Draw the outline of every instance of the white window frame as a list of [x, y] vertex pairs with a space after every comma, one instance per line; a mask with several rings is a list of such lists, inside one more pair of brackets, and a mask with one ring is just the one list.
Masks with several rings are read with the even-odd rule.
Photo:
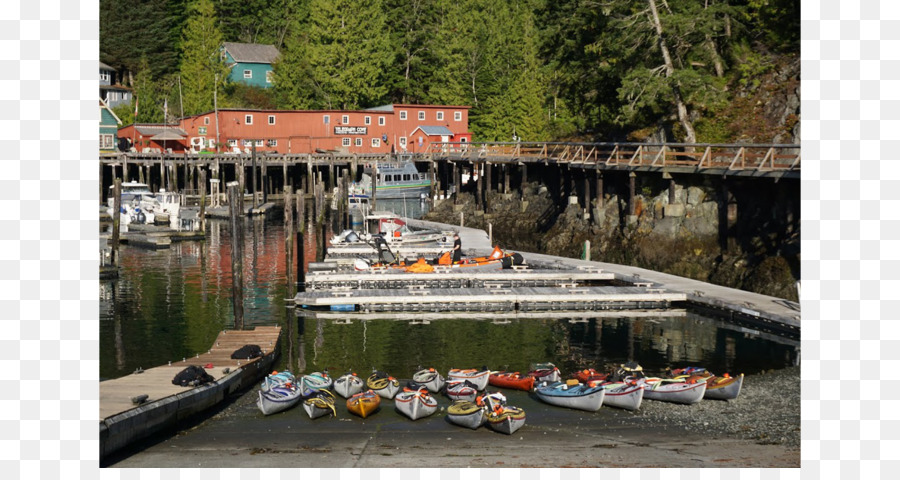
[[252, 74], [252, 70], [248, 69], [244, 69], [246, 70], [243, 70], [243, 78], [247, 79], [251, 79], [253, 78]]
[[276, 124], [276, 120], [275, 115], [268, 115], [268, 124], [270, 125], [274, 125]]
[[114, 139], [114, 134], [100, 134], [100, 149], [110, 149], [114, 148], [115, 144]]
[[231, 139], [227, 140], [227, 146], [232, 147], [233, 147], [237, 146], [237, 140], [235, 139]]
[[402, 120], [407, 120], [407, 111], [403, 110], [402, 110], [400, 111], [399, 112], [399, 119]]
[[419, 111], [418, 114], [418, 120], [421, 121], [425, 120], [426, 118], [426, 116], [425, 111]]
[[407, 138], [405, 137], [399, 137], [398, 141], [401, 148], [405, 149], [407, 146]]
[[349, 116], [347, 115], [343, 115], [341, 121], [341, 123], [345, 125], [349, 124]]
[[253, 115], [248, 115], [245, 115], [245, 124], [248, 125], [252, 125], [253, 123]]
[[255, 141], [255, 145], [258, 147], [263, 147], [264, 145], [264, 140], [260, 139], [256, 139]]
[[350, 147], [352, 142], [351, 143], [351, 138], [344, 137], [346, 138], [342, 138], [342, 146], [346, 147]]
[[377, 148], [381, 146], [381, 138], [377, 137], [373, 137], [371, 140], [371, 145], [373, 148]]
[[439, 121], [443, 121], [444, 119], [444, 112], [442, 111], [437, 111], [436, 114], [436, 120]]
[[323, 115], [323, 123], [326, 124], [330, 124], [330, 115]]
[[265, 73], [265, 79], [266, 83], [272, 83], [272, 79], [274, 75], [274, 71], [272, 70], [267, 70]]
[[454, 121], [462, 121], [462, 112], [458, 111], [455, 111], [454, 114]]
[[362, 139], [361, 137], [357, 137], [355, 140], [355, 146], [360, 147], [362, 146]]
[[386, 124], [386, 120], [384, 116], [379, 116], [378, 120], [378, 124], [379, 126], [383, 126]]
[[367, 125], [371, 125], [371, 116], [365, 116], [364, 119], [364, 124]]
[[244, 147], [249, 147], [252, 145], [252, 141], [247, 139], [242, 139], [241, 141], [241, 145]]
[[467, 138], [465, 137], [461, 137], [460, 139], [460, 143], [467, 143]]
[[209, 125], [210, 123], [210, 117], [204, 117], [204, 125]]
[[266, 141], [266, 146], [271, 147], [277, 147], [277, 139], [270, 139]]
[[100, 76], [100, 80], [103, 81], [111, 82], [111, 74], [107, 71], [101, 71]]

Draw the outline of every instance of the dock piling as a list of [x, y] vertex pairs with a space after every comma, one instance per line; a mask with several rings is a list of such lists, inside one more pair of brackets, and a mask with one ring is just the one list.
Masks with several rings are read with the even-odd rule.
[[240, 184], [237, 182], [229, 182], [227, 186], [229, 198], [230, 215], [232, 231], [232, 249], [231, 253], [232, 267], [232, 299], [234, 315], [235, 329], [239, 330], [243, 329], [243, 274], [242, 263], [243, 237], [241, 216], [242, 210], [242, 194], [238, 191]]

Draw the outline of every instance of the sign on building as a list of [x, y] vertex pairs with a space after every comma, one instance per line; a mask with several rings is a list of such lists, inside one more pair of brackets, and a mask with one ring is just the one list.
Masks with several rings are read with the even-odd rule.
[[362, 127], [340, 126], [334, 126], [334, 135], [367, 135], [367, 127]]

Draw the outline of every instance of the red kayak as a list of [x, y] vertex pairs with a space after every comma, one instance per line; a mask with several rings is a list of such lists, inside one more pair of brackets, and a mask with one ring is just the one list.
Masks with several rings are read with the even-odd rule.
[[531, 376], [521, 374], [518, 372], [507, 372], [502, 371], [498, 372], [491, 372], [489, 379], [489, 384], [497, 387], [529, 391], [533, 389], [535, 378]]

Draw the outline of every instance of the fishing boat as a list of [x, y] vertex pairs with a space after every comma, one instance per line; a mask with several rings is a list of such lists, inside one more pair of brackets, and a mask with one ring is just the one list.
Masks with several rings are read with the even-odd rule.
[[420, 370], [413, 374], [413, 381], [423, 385], [431, 392], [439, 392], [446, 382], [443, 376], [433, 368], [428, 368]]
[[445, 385], [445, 394], [453, 401], [457, 400], [474, 401], [478, 394], [477, 386], [469, 380], [448, 380]]
[[614, 407], [632, 411], [639, 409], [644, 395], [644, 385], [634, 385], [623, 382], [604, 382], [601, 380], [593, 380], [588, 382], [588, 385], [600, 385], [605, 391], [603, 402], [604, 406]]
[[533, 389], [535, 382], [535, 378], [529, 375], [516, 372], [511, 372], [500, 371], [496, 372], [491, 372], [489, 379], [489, 384], [497, 387], [529, 391]]
[[539, 399], [549, 404], [569, 408], [588, 411], [598, 411], [604, 402], [605, 389], [599, 385], [591, 386], [580, 383], [575, 379], [564, 382], [557, 382], [536, 388], [535, 392]]
[[626, 383], [634, 382], [635, 385], [644, 386], [644, 398], [653, 400], [664, 401], [683, 404], [694, 404], [700, 402], [705, 394], [707, 386], [705, 380], [693, 381], [686, 381], [682, 379], [669, 379], [654, 377], [639, 378], [637, 379], [629, 377], [625, 379]]
[[692, 379], [704, 379], [707, 385], [704, 398], [709, 399], [729, 400], [737, 398], [741, 390], [744, 377], [744, 373], [734, 377], [727, 373], [721, 376], [716, 375], [702, 367], [686, 367], [681, 369], [669, 370], [667, 372], [668, 376], [678, 379], [684, 379], [688, 381]]
[[271, 374], [267, 375], [261, 384], [260, 389], [265, 392], [274, 387], [288, 383], [295, 384], [296, 382], [295, 376], [289, 371], [273, 371]]
[[559, 369], [552, 363], [539, 363], [531, 365], [531, 371], [527, 374], [535, 378], [535, 383], [539, 384], [542, 383], [554, 383], [560, 381], [560, 376]]
[[350, 397], [346, 402], [347, 409], [352, 413], [366, 419], [370, 415], [376, 413], [381, 403], [381, 397], [371, 390], [366, 390], [368, 391], [358, 393]]
[[487, 386], [490, 374], [490, 370], [485, 367], [481, 369], [450, 369], [446, 378], [448, 383], [452, 381], [460, 381], [467, 380], [471, 382], [477, 390], [484, 390]]
[[[157, 215], [163, 215], [170, 218], [170, 223], [178, 217], [182, 200], [182, 195], [174, 192], [167, 192], [163, 189], [158, 193], [153, 193], [148, 184], [133, 181], [121, 183], [120, 219], [121, 225], [138, 224], [151, 224], [155, 223]], [[107, 213], [112, 217], [115, 200], [113, 193], [115, 186], [110, 186], [107, 201]]]
[[416, 420], [431, 415], [437, 411], [438, 404], [434, 397], [430, 394], [426, 388], [423, 386], [416, 390], [406, 389], [395, 396], [394, 400], [395, 408], [399, 411], [413, 420]]
[[452, 423], [471, 429], [476, 429], [483, 425], [486, 421], [485, 409], [483, 405], [478, 405], [472, 401], [462, 400], [456, 400], [447, 408], [447, 420]]
[[363, 391], [364, 386], [364, 382], [355, 372], [348, 372], [337, 379], [334, 383], [334, 390], [340, 395], [345, 398], [348, 398]]
[[372, 185], [373, 169], [375, 174], [375, 199], [394, 199], [427, 197], [430, 192], [432, 180], [428, 174], [418, 172], [413, 161], [392, 161], [390, 162], [377, 162], [364, 168], [361, 180], [351, 184], [348, 192], [350, 196], [365, 198], [372, 198]]
[[294, 406], [303, 398], [300, 389], [290, 383], [286, 383], [281, 385], [272, 387], [266, 391], [259, 390], [258, 395], [257, 406], [264, 415], [269, 415], [283, 411]]
[[371, 390], [381, 397], [389, 399], [393, 399], [400, 389], [400, 384], [398, 380], [384, 372], [376, 371], [366, 380], [366, 386]]
[[328, 390], [319, 390], [313, 394], [310, 398], [305, 399], [302, 406], [312, 420], [329, 414], [336, 416], [335, 406], [334, 408], [335, 399], [334, 395]]
[[311, 395], [318, 391], [330, 388], [333, 384], [333, 379], [328, 375], [327, 371], [315, 372], [305, 375], [301, 378], [300, 387], [303, 396], [306, 397]]

